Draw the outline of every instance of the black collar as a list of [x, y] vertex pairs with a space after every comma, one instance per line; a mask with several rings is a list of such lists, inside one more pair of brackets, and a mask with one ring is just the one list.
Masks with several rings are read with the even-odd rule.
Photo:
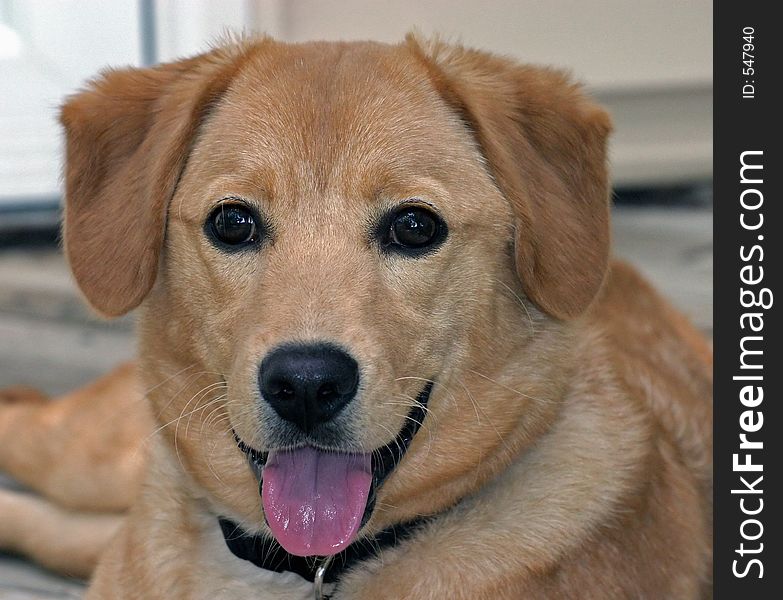
[[[225, 518], [219, 518], [220, 527], [229, 550], [236, 556], [249, 561], [260, 568], [277, 572], [293, 572], [310, 581], [314, 581], [319, 564], [313, 557], [304, 557], [292, 555], [283, 549], [276, 541], [261, 535], [251, 535], [234, 522]], [[396, 525], [382, 531], [372, 538], [353, 543], [334, 557], [327, 567], [323, 581], [327, 583], [335, 582], [341, 574], [359, 562], [373, 557], [383, 549], [393, 546], [410, 535], [426, 521], [423, 517], [412, 521]]]

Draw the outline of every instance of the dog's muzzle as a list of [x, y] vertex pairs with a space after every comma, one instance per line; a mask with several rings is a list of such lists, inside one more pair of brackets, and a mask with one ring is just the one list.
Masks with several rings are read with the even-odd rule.
[[275, 538], [286, 551], [297, 556], [332, 556], [346, 549], [355, 539], [359, 530], [364, 526], [372, 515], [378, 490], [400, 462], [426, 417], [427, 405], [434, 385], [430, 380], [419, 394], [400, 431], [394, 440], [387, 445], [365, 454], [323, 450], [308, 446], [291, 449], [262, 452], [248, 446], [235, 434], [237, 445], [247, 456], [249, 464], [259, 481], [266, 522]]

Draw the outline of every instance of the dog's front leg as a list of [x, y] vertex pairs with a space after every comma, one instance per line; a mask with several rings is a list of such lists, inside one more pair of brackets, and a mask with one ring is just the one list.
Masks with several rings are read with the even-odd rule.
[[121, 512], [127, 509], [136, 495], [142, 475], [146, 453], [143, 443], [153, 429], [150, 412], [140, 388], [134, 365], [126, 364], [86, 386], [60, 397], [51, 399], [31, 391], [0, 392], [0, 470], [64, 508], [69, 510]]
[[84, 512], [65, 509], [49, 501], [27, 493], [0, 489], [0, 549], [18, 553], [66, 576], [85, 578], [89, 577], [100, 556], [123, 521], [123, 515], [112, 513]]

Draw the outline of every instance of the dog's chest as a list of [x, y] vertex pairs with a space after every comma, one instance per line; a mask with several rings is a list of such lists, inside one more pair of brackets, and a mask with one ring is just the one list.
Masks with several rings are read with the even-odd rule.
[[232, 557], [234, 564], [226, 564], [222, 561], [217, 562], [203, 574], [202, 582], [197, 586], [199, 600], [213, 600], [218, 599], [235, 600], [278, 600], [310, 600], [314, 598], [313, 584], [292, 573], [279, 573], [262, 570], [251, 564]]
[[[259, 568], [251, 563], [236, 557], [228, 550], [215, 520], [213, 526], [206, 528], [199, 554], [201, 559], [196, 576], [200, 581], [196, 588], [198, 592], [198, 600], [256, 600], [312, 600], [314, 596], [314, 584], [294, 573], [288, 572], [279, 573]], [[326, 585], [324, 592], [331, 592], [332, 585]]]

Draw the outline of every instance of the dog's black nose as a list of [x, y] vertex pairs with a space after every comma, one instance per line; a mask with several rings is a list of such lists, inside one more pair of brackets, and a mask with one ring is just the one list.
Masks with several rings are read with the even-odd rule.
[[345, 352], [329, 344], [285, 346], [272, 351], [262, 361], [259, 374], [259, 385], [262, 396], [282, 418], [295, 424], [305, 432], [309, 432], [317, 425], [330, 420], [355, 397], [359, 380], [359, 371], [357, 362]]

